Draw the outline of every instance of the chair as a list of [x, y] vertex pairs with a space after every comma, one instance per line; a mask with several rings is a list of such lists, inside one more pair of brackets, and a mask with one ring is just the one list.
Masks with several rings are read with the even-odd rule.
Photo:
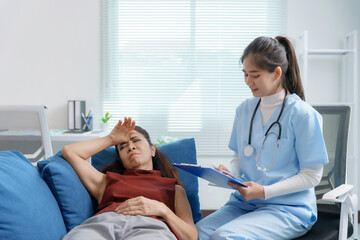
[[315, 189], [317, 198], [318, 216], [318, 220], [307, 234], [297, 239], [312, 239], [316, 240], [323, 239], [347, 239], [348, 237], [358, 238], [358, 220], [357, 197], [353, 192], [353, 185], [346, 184], [347, 140], [348, 142], [348, 136], [350, 116], [350, 106], [313, 106], [323, 116], [323, 133], [327, 149], [329, 160], [329, 164], [325, 165], [322, 179], [320, 183]]
[[36, 162], [40, 160], [45, 159], [53, 155], [51, 140], [46, 114], [46, 106], [22, 106], [0, 105], [0, 151], [9, 150], [15, 150], [20, 151], [35, 165]]

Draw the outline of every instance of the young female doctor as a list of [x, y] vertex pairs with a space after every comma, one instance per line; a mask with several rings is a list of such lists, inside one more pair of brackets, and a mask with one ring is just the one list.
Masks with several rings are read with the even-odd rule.
[[[316, 199], [313, 188], [320, 182], [324, 164], [328, 163], [327, 153], [322, 133], [322, 117], [310, 105], [304, 102], [304, 93], [300, 78], [299, 69], [293, 47], [289, 40], [284, 37], [269, 38], [265, 37], [259, 37], [249, 44], [241, 58], [246, 83], [251, 90], [254, 97], [246, 100], [237, 108], [232, 132], [229, 143], [229, 148], [234, 151], [234, 157], [230, 165], [231, 173], [239, 175], [246, 179], [245, 187], [228, 182], [236, 191], [230, 197], [229, 201], [219, 210], [197, 223], [197, 227], [200, 239], [290, 239], [298, 237], [306, 233], [316, 221], [317, 217]], [[219, 165], [219, 171], [228, 170], [225, 166]]]

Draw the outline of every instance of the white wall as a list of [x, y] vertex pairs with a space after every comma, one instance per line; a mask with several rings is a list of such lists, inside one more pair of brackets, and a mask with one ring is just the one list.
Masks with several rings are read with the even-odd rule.
[[[309, 39], [308, 43], [308, 47], [312, 49], [335, 49], [344, 47], [344, 39], [346, 35], [355, 30], [360, 34], [360, 1], [356, 0], [346, 0], [342, 1], [334, 0], [293, 0], [288, 2], [288, 35], [291, 39], [296, 47], [300, 47], [298, 37], [304, 30], [308, 30]], [[335, 101], [340, 99], [339, 89], [341, 89], [341, 57], [331, 56], [321, 57], [312, 55], [309, 59], [309, 87], [306, 92], [306, 97], [309, 102], [314, 102]]]
[[33, 105], [42, 104], [48, 107], [49, 127], [67, 129], [67, 99], [82, 99], [87, 101], [87, 109], [91, 109], [97, 117], [100, 105], [100, 58], [101, 54], [100, 47], [100, 0], [0, 0], [0, 104], [29, 104]]
[[[101, 19], [101, 0], [0, 0], [0, 104], [43, 104], [47, 106], [50, 128], [66, 128], [66, 102], [70, 99], [82, 99], [87, 101], [87, 109], [91, 109], [97, 117], [100, 110], [101, 48], [101, 33], [100, 29]], [[357, 30], [360, 35], [360, 18], [358, 13], [360, 9], [360, 0], [290, 0], [288, 4], [288, 35], [296, 47], [298, 37], [302, 31], [309, 30], [309, 44], [311, 48], [341, 48], [343, 44], [342, 40], [345, 35], [353, 30]], [[339, 79], [340, 75], [339, 59], [330, 59], [316, 58], [311, 61], [311, 66], [309, 74], [312, 87], [306, 94], [309, 102], [330, 101], [338, 99]], [[200, 180], [200, 198], [202, 208], [212, 209], [220, 207], [228, 199], [229, 191], [207, 186], [206, 182]], [[199, 156], [199, 163], [228, 164], [229, 159], [203, 158]], [[98, 127], [99, 121], [96, 117], [94, 127]], [[323, 90], [325, 84], [328, 88]]]

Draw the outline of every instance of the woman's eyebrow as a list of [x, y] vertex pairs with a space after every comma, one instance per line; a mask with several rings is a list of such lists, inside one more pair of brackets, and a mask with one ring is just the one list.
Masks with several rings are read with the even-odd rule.
[[[124, 145], [128, 143], [128, 141], [123, 141], [125, 142], [122, 142], [118, 145], [120, 146]], [[139, 137], [137, 136], [133, 136], [135, 137], [131, 137], [130, 140], [132, 141], [137, 138]]]

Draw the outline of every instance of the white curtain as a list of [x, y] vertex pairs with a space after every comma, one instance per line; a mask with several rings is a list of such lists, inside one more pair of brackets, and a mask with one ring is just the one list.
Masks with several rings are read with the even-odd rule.
[[153, 141], [160, 136], [167, 136], [179, 138], [195, 137], [198, 155], [227, 155], [231, 154], [227, 147], [233, 122], [236, 107], [245, 99], [252, 96], [243, 79], [242, 69], [239, 59], [245, 47], [255, 38], [259, 36], [286, 35], [286, 0], [245, 1], [215, 0], [126, 0], [108, 0], [103, 2], [103, 18], [102, 101], [103, 113], [110, 112], [113, 117], [110, 122], [111, 127], [125, 116], [131, 116], [150, 133]]

